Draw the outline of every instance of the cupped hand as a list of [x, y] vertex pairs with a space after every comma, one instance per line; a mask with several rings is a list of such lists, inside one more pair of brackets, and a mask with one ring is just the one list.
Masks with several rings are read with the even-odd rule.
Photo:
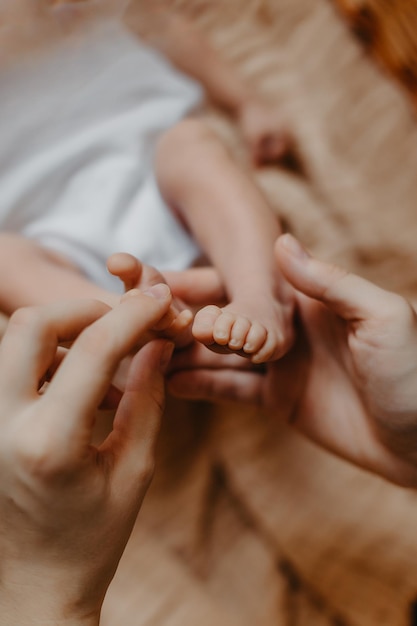
[[289, 234], [278, 239], [276, 250], [277, 262], [286, 279], [298, 290], [298, 339], [292, 350], [279, 361], [267, 364], [262, 371], [212, 355], [195, 346], [175, 358], [169, 384], [171, 391], [182, 396], [226, 401], [251, 402], [272, 413], [276, 418], [290, 422], [310, 439], [339, 456], [402, 485], [417, 486], [417, 403], [415, 392], [417, 385], [417, 325], [415, 312], [408, 301], [340, 268], [312, 259]]
[[[0, 446], [0, 543], [2, 558], [2, 575], [0, 585], [0, 603], [2, 615], [9, 625], [28, 623], [66, 623], [65, 617], [79, 618], [74, 623], [96, 623], [102, 602], [134, 523], [152, 474], [154, 447], [164, 400], [164, 372], [173, 348], [173, 343], [160, 339], [143, 346], [131, 361], [125, 388], [116, 412], [112, 431], [101, 445], [94, 445], [92, 439], [97, 409], [110, 387], [113, 376], [121, 361], [141, 343], [142, 337], [165, 316], [173, 300], [165, 284], [148, 288], [147, 294], [128, 293], [114, 310], [97, 301], [75, 301], [19, 310], [11, 318], [0, 347], [0, 419], [2, 430]], [[56, 361], [60, 344], [69, 342], [72, 347]]]

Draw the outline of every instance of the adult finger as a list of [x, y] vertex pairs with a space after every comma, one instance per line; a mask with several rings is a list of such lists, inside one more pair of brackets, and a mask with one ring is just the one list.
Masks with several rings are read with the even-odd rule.
[[209, 303], [222, 304], [227, 300], [223, 284], [217, 271], [211, 267], [199, 267], [187, 270], [174, 272], [175, 271], [165, 272], [165, 277], [174, 295], [184, 301], [187, 306], [202, 306]]
[[1, 396], [21, 399], [30, 398], [37, 393], [40, 382], [54, 361], [59, 343], [74, 340], [84, 328], [88, 326], [108, 311], [109, 307], [104, 303], [93, 300], [76, 300], [65, 302], [57, 302], [46, 306], [26, 307], [15, 312], [11, 317], [5, 334], [0, 345], [0, 370], [2, 374], [0, 381]]
[[248, 403], [252, 405], [263, 405], [263, 374], [258, 371], [241, 370], [229, 368], [217, 369], [209, 369], [201, 368], [199, 369], [180, 370], [170, 375], [167, 380], [167, 389], [175, 396], [191, 400], [205, 400], [219, 403], [226, 402]]
[[255, 389], [261, 383], [255, 372], [264, 372], [264, 366], [255, 366], [248, 360], [232, 354], [224, 354], [216, 353], [196, 341], [189, 347], [175, 352], [168, 368], [167, 385], [170, 392], [179, 397], [190, 399], [225, 401], [239, 401], [241, 390], [246, 388], [249, 397], [258, 393]]
[[54, 408], [62, 414], [64, 409], [66, 418], [60, 425], [59, 435], [63, 445], [76, 451], [90, 442], [95, 410], [107, 392], [115, 372], [122, 359], [136, 346], [143, 335], [165, 314], [171, 303], [171, 295], [167, 285], [157, 285], [149, 290], [148, 295], [136, 292], [134, 296], [125, 296], [120, 304], [79, 335], [41, 400], [45, 403], [45, 415], [55, 423], [57, 418], [53, 413]]
[[404, 313], [410, 317], [411, 309], [403, 298], [393, 293], [387, 291], [360, 277], [350, 273], [336, 266], [318, 260], [310, 256], [294, 237], [286, 233], [278, 239], [275, 249], [277, 261], [282, 272], [288, 281], [299, 291], [312, 298], [321, 301], [346, 321], [360, 321], [396, 318]]
[[209, 400], [217, 402], [243, 402], [247, 401], [253, 404], [261, 403], [260, 397], [262, 392], [263, 376], [266, 370], [264, 365], [254, 365], [247, 359], [231, 354], [219, 354], [196, 342], [188, 348], [175, 352], [168, 369], [167, 384], [169, 391], [179, 397], [190, 399]]
[[124, 486], [135, 477], [137, 486], [142, 482], [146, 488], [153, 471], [154, 449], [165, 401], [164, 374], [175, 345], [165, 340], [156, 340], [147, 344], [135, 355], [130, 366], [125, 389], [113, 422], [113, 430], [101, 447], [101, 452], [110, 454], [114, 461], [112, 465], [118, 469], [119, 479]]
[[[225, 369], [254, 370], [254, 365], [247, 359], [234, 354], [216, 353], [199, 342], [195, 342], [186, 348], [176, 351], [169, 366], [169, 373], [176, 371], [194, 369]], [[263, 369], [263, 367], [256, 367], [256, 369]]]

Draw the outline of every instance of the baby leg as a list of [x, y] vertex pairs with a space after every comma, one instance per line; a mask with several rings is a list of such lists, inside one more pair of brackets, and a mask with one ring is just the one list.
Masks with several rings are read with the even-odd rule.
[[214, 350], [237, 352], [257, 363], [278, 358], [287, 350], [292, 340], [292, 318], [293, 300], [292, 291], [277, 271], [273, 252], [275, 239], [281, 232], [278, 222], [248, 173], [239, 168], [219, 138], [202, 121], [189, 119], [182, 122], [164, 136], [158, 146], [156, 162], [158, 183], [167, 203], [179, 213], [222, 278], [229, 303], [223, 308], [208, 306], [197, 312], [193, 326], [193, 336]]

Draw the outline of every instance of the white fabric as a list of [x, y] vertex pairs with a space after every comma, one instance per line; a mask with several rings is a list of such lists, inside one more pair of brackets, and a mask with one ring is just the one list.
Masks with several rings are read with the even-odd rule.
[[160, 269], [181, 269], [191, 264], [199, 252], [197, 246], [160, 197], [152, 172], [153, 151], [156, 139], [162, 131], [176, 123], [200, 103], [202, 95], [199, 86], [175, 70], [160, 56], [136, 40], [118, 23], [108, 23], [75, 39], [63, 42], [53, 50], [0, 72], [0, 229], [24, 234], [68, 256], [96, 283], [111, 289], [119, 288], [118, 283], [106, 272], [105, 261], [109, 254], [119, 251], [129, 252]]

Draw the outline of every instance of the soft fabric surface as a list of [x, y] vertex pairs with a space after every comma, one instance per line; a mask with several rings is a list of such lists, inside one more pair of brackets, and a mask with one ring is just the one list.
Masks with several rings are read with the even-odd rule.
[[[102, 620], [103, 626], [273, 626], [404, 626], [410, 623], [411, 605], [417, 597], [417, 495], [390, 485], [335, 459], [252, 409], [213, 409], [203, 404], [188, 404], [171, 401], [163, 424], [156, 475], [135, 530], [105, 604]], [[417, 298], [416, 254], [417, 130], [413, 109], [402, 91], [366, 56], [329, 0], [266, 0], [224, 3], [219, 0], [178, 0], [169, 4], [194, 16], [220, 49], [238, 64], [257, 89], [274, 96], [287, 113], [297, 139], [303, 174], [268, 167], [256, 174], [272, 205], [289, 229], [322, 258], [333, 259], [387, 287]], [[213, 112], [220, 130], [241, 156], [240, 142], [231, 123]], [[130, 16], [133, 24], [138, 19], [135, 7]]]
[[413, 102], [417, 106], [417, 32], [415, 27], [417, 18], [417, 3], [413, 0], [394, 0], [387, 3], [382, 0], [333, 0], [340, 9], [342, 14], [346, 19], [352, 31], [367, 50], [404, 88], [408, 93]]

